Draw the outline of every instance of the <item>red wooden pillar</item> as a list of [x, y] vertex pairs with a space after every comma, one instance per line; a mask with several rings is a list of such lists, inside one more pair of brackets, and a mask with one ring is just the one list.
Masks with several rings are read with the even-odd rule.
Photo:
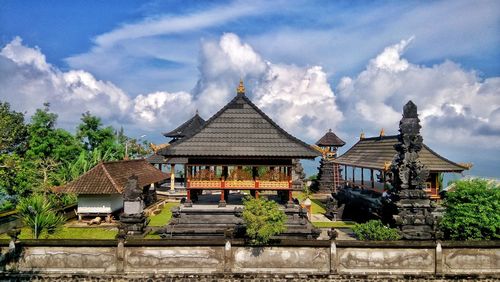
[[259, 190], [255, 190], [255, 199], [258, 199], [259, 197]]
[[220, 207], [224, 207], [226, 206], [225, 195], [225, 189], [221, 189], [220, 199], [219, 204], [218, 206]]

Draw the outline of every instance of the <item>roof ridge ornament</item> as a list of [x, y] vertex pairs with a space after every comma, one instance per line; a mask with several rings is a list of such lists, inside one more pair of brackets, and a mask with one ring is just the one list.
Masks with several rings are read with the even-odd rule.
[[239, 85], [237, 89], [237, 94], [240, 95], [245, 95], [245, 89], [244, 84], [242, 79], [240, 79]]
[[385, 135], [385, 133], [384, 128], [382, 128], [379, 135], [380, 137], [384, 137]]

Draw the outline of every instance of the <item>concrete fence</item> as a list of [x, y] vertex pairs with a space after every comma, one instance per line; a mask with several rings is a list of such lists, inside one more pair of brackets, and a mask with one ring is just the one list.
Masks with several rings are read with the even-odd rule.
[[[286, 241], [272, 246], [258, 247], [244, 245], [243, 241], [229, 240], [137, 240], [122, 242], [114, 240], [26, 240], [15, 245], [18, 252], [17, 258], [11, 258], [0, 265], [0, 273], [28, 273], [89, 274], [93, 275], [104, 274], [235, 274], [265, 273], [272, 274], [341, 275], [361, 276], [384, 275], [430, 277], [474, 277], [500, 278], [500, 241], [474, 242], [388, 241]], [[0, 245], [2, 255], [8, 251], [8, 241], [2, 241]]]

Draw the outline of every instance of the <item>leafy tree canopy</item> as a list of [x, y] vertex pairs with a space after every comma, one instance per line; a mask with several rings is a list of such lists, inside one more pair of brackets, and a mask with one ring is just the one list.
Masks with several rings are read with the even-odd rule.
[[448, 192], [444, 204], [446, 210], [440, 225], [446, 239], [461, 240], [479, 240], [500, 239], [500, 185], [492, 181], [490, 182], [484, 179], [471, 179], [469, 180], [460, 180], [455, 182], [453, 190]]
[[29, 159], [34, 160], [38, 159], [43, 160], [50, 158], [57, 162], [69, 161], [75, 159], [79, 154], [81, 147], [77, 140], [70, 133], [63, 129], [56, 129], [57, 114], [49, 112], [49, 103], [44, 103], [44, 109], [38, 109], [32, 117], [31, 119], [31, 123], [28, 128], [28, 148], [26, 155]]
[[3, 154], [15, 152], [19, 152], [25, 149], [25, 142], [27, 138], [27, 126], [26, 126], [23, 113], [14, 111], [10, 109], [10, 104], [6, 102], [0, 102], [0, 154]]
[[83, 122], [77, 127], [77, 132], [76, 137], [84, 144], [85, 148], [89, 151], [99, 148], [106, 150], [110, 147], [114, 146], [116, 140], [113, 128], [111, 127], [103, 127], [101, 119], [99, 117], [91, 115], [90, 112], [87, 112], [82, 115], [81, 121]]

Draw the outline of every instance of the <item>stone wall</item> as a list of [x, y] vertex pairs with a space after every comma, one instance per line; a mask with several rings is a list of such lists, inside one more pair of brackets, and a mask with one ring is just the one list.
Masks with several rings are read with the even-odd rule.
[[[296, 279], [313, 277], [326, 281], [333, 277], [341, 280], [347, 277], [363, 280], [372, 277], [427, 279], [431, 281], [443, 281], [447, 279], [471, 279], [493, 281], [500, 278], [500, 242], [445, 242], [419, 241], [378, 242], [358, 241], [286, 241], [272, 246], [260, 247], [247, 246], [242, 241], [218, 240], [205, 241], [197, 240], [136, 240], [123, 243], [113, 240], [102, 241], [72, 240], [47, 240], [33, 241], [27, 240], [17, 244], [16, 249], [21, 251], [17, 258], [3, 259], [4, 263], [0, 263], [0, 277], [31, 275], [70, 277], [105, 275], [101, 277], [120, 275], [150, 277], [208, 277], [230, 279], [260, 277], [271, 277], [268, 281], [280, 281], [287, 278]], [[0, 244], [2, 257], [8, 252], [8, 242], [3, 240]]]

